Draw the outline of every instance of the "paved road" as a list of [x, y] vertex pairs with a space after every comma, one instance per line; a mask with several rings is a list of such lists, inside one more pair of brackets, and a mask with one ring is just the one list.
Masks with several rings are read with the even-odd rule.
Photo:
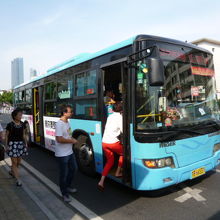
[[[132, 190], [110, 180], [107, 181], [105, 193], [99, 192], [96, 187], [99, 177], [91, 178], [79, 173], [77, 174], [76, 187], [78, 188], [78, 192], [75, 196], [76, 199], [100, 216], [105, 219], [127, 219], [166, 219], [201, 220], [205, 219], [214, 220], [220, 220], [220, 168], [215, 172], [211, 172], [206, 175], [189, 182], [185, 182], [182, 184], [167, 189], [165, 193], [160, 196], [152, 196], [151, 193], [139, 192]], [[55, 183], [58, 184], [58, 169], [56, 160], [53, 154], [36, 146], [30, 149], [28, 157], [24, 158], [27, 162], [46, 176]]]

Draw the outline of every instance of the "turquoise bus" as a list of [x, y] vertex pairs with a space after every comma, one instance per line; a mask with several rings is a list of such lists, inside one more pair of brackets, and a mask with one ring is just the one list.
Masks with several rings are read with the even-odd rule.
[[156, 190], [188, 180], [193, 179], [205, 174], [220, 164], [220, 130], [214, 72], [213, 57], [209, 51], [188, 43], [161, 37], [146, 35], [139, 35], [95, 53], [85, 53], [74, 57], [48, 70], [46, 74], [39, 76], [31, 81], [18, 86], [14, 90], [14, 105], [24, 110], [23, 120], [28, 121], [30, 129], [30, 140], [53, 151], [55, 142], [55, 125], [59, 117], [59, 109], [62, 104], [69, 104], [73, 106], [74, 115], [70, 122], [73, 135], [79, 142], [73, 147], [80, 170], [89, 175], [102, 172], [105, 161], [101, 142], [106, 120], [106, 114], [104, 102], [104, 92], [111, 89], [119, 100], [123, 101], [123, 136], [124, 154], [123, 175], [121, 179], [113, 176], [115, 165], [110, 173], [109, 177], [136, 190]]

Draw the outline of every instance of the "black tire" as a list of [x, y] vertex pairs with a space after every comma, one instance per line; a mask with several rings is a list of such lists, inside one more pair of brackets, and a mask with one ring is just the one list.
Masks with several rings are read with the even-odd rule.
[[77, 143], [75, 144], [74, 149], [77, 161], [80, 171], [90, 176], [94, 176], [96, 175], [95, 166], [94, 155], [92, 145], [88, 136], [82, 135], [80, 135], [77, 139]]

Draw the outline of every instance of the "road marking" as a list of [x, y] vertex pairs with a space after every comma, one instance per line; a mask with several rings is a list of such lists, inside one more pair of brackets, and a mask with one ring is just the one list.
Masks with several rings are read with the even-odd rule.
[[186, 187], [182, 189], [186, 192], [186, 193], [181, 196], [180, 196], [175, 199], [174, 200], [178, 202], [182, 203], [191, 198], [194, 198], [196, 201], [201, 202], [206, 201], [206, 199], [199, 194], [203, 191], [202, 190], [194, 188], [195, 189], [193, 189], [189, 187]]
[[[54, 192], [61, 197], [62, 197], [59, 187], [45, 176], [29, 164], [23, 160], [21, 165], [22, 165], [31, 173], [35, 176], [48, 187]], [[86, 217], [91, 220], [103, 220], [100, 216], [96, 215], [96, 214], [81, 203], [74, 198], [70, 196], [72, 200], [69, 204], [70, 205], [81, 213]], [[11, 165], [11, 163], [10, 158], [5, 159], [5, 160], [7, 164]]]
[[188, 194], [190, 193], [185, 193], [185, 194], [175, 199], [175, 201], [182, 203], [191, 198], [192, 198], [192, 195]]

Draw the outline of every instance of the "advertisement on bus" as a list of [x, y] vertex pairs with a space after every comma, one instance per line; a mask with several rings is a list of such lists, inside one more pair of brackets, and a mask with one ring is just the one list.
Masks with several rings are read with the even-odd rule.
[[52, 117], [45, 117], [43, 118], [44, 126], [44, 130], [45, 144], [45, 148], [50, 149], [48, 150], [54, 151], [55, 145], [55, 127], [56, 123], [59, 119], [60, 118]]
[[23, 114], [22, 116], [22, 120], [23, 122], [27, 121], [29, 126], [28, 127], [28, 128], [30, 132], [31, 141], [33, 142], [34, 140], [33, 123], [33, 115], [27, 115]]

